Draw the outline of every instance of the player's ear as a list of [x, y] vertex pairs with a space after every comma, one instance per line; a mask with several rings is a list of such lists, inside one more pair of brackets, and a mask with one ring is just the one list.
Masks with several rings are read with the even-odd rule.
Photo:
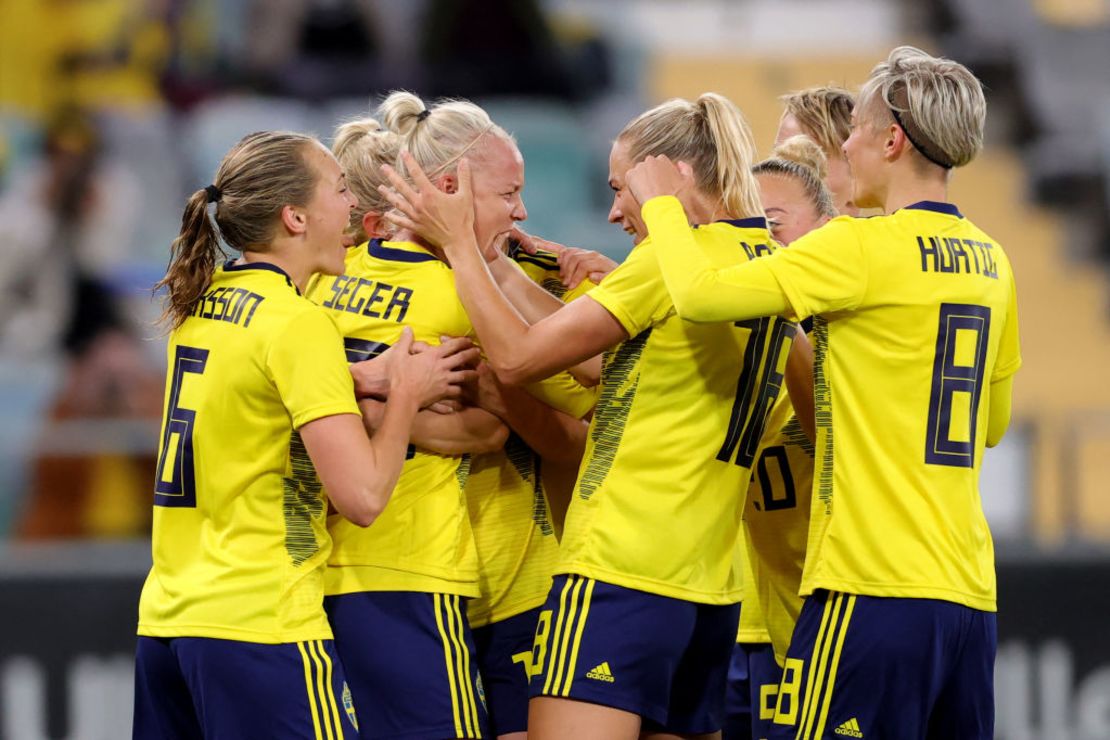
[[441, 190], [449, 194], [455, 194], [458, 190], [458, 177], [454, 174], [447, 174], [440, 177], [435, 184]]
[[303, 234], [307, 226], [307, 219], [306, 215], [302, 209], [293, 205], [284, 205], [281, 211], [281, 219], [283, 226], [290, 235], [298, 235]]

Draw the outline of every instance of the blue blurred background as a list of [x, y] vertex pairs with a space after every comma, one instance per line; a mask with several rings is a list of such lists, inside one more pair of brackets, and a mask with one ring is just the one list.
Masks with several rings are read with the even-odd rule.
[[607, 155], [611, 139], [631, 117], [664, 98], [714, 90], [728, 95], [749, 118], [762, 154], [770, 150], [781, 109], [777, 96], [795, 89], [832, 83], [855, 89], [891, 47], [908, 42], [968, 64], [988, 85], [988, 134], [985, 154], [953, 178], [952, 200], [1009, 251], [1017, 275], [1025, 366], [1016, 379], [1014, 425], [1003, 444], [986, 455], [981, 490], [999, 552], [1001, 642], [998, 665], [998, 737], [1013, 740], [1110, 738], [1110, 287], [1110, 0], [185, 0], [0, 0], [0, 739], [129, 737], [133, 633], [139, 584], [149, 564], [150, 491], [162, 394], [164, 340], [152, 324], [161, 310], [149, 288], [162, 274], [187, 194], [209, 182], [224, 151], [250, 130], [281, 128], [312, 132], [327, 140], [338, 122], [365, 112], [389, 89], [474, 98], [517, 138], [526, 160], [528, 231], [623, 258], [630, 247], [625, 234], [608, 223]]

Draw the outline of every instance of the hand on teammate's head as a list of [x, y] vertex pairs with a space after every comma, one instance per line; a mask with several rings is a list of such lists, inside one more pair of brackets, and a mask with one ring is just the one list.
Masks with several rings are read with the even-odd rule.
[[672, 194], [685, 204], [685, 195], [693, 193], [696, 187], [692, 168], [688, 163], [681, 161], [675, 163], [663, 154], [659, 156], [648, 156], [629, 170], [626, 176], [626, 183], [635, 200], [642, 205], [652, 198]]
[[413, 181], [411, 185], [388, 165], [383, 165], [382, 170], [393, 187], [380, 186], [379, 190], [395, 208], [385, 216], [400, 228], [411, 230], [432, 244], [445, 249], [458, 239], [472, 237], [474, 232], [474, 210], [471, 174], [468, 160], [464, 158], [459, 161], [457, 172], [457, 190], [453, 193], [447, 193], [434, 185], [409, 152], [403, 152], [402, 157]]

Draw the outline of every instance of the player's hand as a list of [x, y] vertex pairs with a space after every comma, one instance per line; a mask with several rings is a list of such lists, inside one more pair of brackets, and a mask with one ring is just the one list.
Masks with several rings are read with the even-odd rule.
[[460, 398], [466, 384], [476, 381], [477, 374], [474, 368], [479, 352], [467, 339], [455, 338], [437, 346], [423, 345], [413, 352], [414, 345], [411, 327], [406, 327], [394, 347], [397, 353], [393, 359], [391, 390], [402, 388], [416, 397], [421, 408], [429, 407], [442, 401]]
[[560, 269], [560, 279], [568, 290], [574, 290], [583, 280], [588, 279], [598, 285], [603, 278], [618, 267], [618, 263], [602, 254], [590, 250], [567, 247], [558, 256], [558, 262]]
[[560, 280], [569, 289], [575, 289], [586, 277], [597, 284], [610, 272], [618, 266], [616, 262], [598, 252], [568, 246], [529, 234], [515, 226], [510, 235], [521, 247], [526, 252], [533, 255], [542, 250], [556, 254], [560, 270]]
[[386, 400], [389, 392], [392, 361], [393, 355], [393, 347], [378, 356], [367, 360], [351, 363], [349, 367], [354, 383], [356, 399], [367, 399]]
[[652, 198], [669, 195], [677, 196], [685, 208], [688, 195], [693, 193], [696, 187], [693, 171], [688, 163], [681, 161], [675, 163], [664, 155], [657, 156], [651, 155], [632, 167], [626, 175], [626, 183], [633, 197], [642, 205]]
[[477, 401], [475, 405], [495, 415], [504, 420], [508, 414], [506, 402], [504, 396], [503, 387], [495, 372], [483, 361], [477, 368]]
[[457, 191], [452, 194], [446, 193], [434, 185], [408, 151], [402, 153], [402, 158], [413, 181], [412, 186], [389, 165], [383, 165], [382, 170], [393, 187], [379, 186], [379, 190], [395, 208], [387, 213], [386, 218], [398, 226], [415, 232], [431, 243], [447, 251], [451, 243], [461, 238], [474, 239], [474, 209], [470, 168], [467, 158], [460, 160], [457, 170]]

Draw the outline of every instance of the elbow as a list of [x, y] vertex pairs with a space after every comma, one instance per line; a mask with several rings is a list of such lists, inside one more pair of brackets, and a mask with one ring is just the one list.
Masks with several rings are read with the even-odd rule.
[[344, 517], [357, 526], [365, 528], [373, 524], [383, 511], [388, 498], [388, 493], [384, 495], [376, 490], [368, 490], [361, 494], [358, 505], [341, 508], [336, 507]]
[[711, 322], [721, 320], [706, 311], [702, 301], [699, 301], [693, 292], [680, 292], [671, 294], [672, 301], [677, 315], [685, 320], [697, 323]]
[[505, 385], [514, 386], [522, 385], [538, 379], [529, 374], [529, 368], [523, 363], [516, 361], [503, 361], [491, 361], [491, 366], [500, 382]]
[[508, 425], [500, 424], [493, 432], [487, 436], [482, 445], [483, 449], [477, 450], [478, 454], [494, 452], [503, 449], [508, 439], [509, 433]]

